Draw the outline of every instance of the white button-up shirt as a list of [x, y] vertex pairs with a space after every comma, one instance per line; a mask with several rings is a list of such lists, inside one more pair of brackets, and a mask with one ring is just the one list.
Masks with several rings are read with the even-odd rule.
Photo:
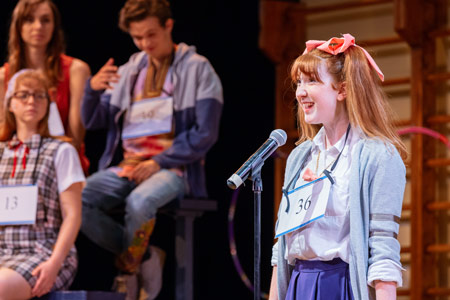
[[346, 135], [345, 133], [336, 144], [327, 148], [326, 150], [325, 133], [323, 126], [313, 140], [313, 145], [310, 156], [305, 163], [305, 167], [302, 171], [294, 187], [296, 187], [306, 184], [302, 177], [307, 167], [314, 172], [317, 170], [317, 177], [323, 176], [322, 172], [325, 168], [330, 171], [333, 164], [342, 149], [342, 153], [336, 166], [331, 174], [335, 182], [331, 187], [328, 200], [325, 216], [287, 235], [287, 252], [285, 256], [289, 263], [294, 264], [296, 259], [307, 260], [317, 260], [328, 261], [338, 257], [348, 263], [350, 252], [349, 236], [350, 232], [349, 215], [349, 179], [351, 159], [351, 150], [356, 142], [361, 138], [358, 130], [351, 129], [348, 136], [347, 141], [345, 141]]

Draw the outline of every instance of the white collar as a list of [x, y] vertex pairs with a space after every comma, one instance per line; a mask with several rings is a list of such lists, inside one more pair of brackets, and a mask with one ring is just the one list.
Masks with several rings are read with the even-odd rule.
[[327, 151], [331, 154], [334, 153], [337, 155], [342, 150], [342, 155], [347, 156], [350, 143], [352, 138], [353, 131], [351, 127], [346, 142], [347, 131], [343, 134], [339, 140], [332, 146], [327, 149], [325, 144], [326, 134], [323, 125], [312, 141], [313, 145], [312, 152], [319, 151], [323, 152]]

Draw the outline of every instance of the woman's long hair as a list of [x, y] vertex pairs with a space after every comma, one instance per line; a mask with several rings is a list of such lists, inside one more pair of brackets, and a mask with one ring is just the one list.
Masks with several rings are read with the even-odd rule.
[[[17, 126], [15, 116], [9, 109], [11, 102], [12, 97], [12, 93], [7, 93], [10, 94], [5, 100], [4, 117], [4, 122], [2, 127], [0, 131], [0, 141], [10, 141], [17, 130]], [[14, 92], [20, 84], [24, 84], [31, 81], [37, 82], [37, 86], [41, 87], [43, 90], [48, 91], [49, 87], [49, 83], [45, 76], [41, 71], [35, 70], [26, 70], [17, 76], [14, 81], [10, 83]], [[43, 119], [40, 120], [38, 124], [38, 133], [43, 137], [50, 137], [48, 126], [49, 109], [50, 103], [50, 99], [51, 98], [47, 97], [47, 109]]]
[[7, 80], [8, 80], [17, 72], [22, 69], [27, 68], [26, 63], [26, 56], [25, 48], [26, 46], [21, 36], [22, 27], [26, 19], [30, 16], [37, 6], [43, 3], [47, 3], [52, 11], [54, 19], [54, 30], [46, 51], [45, 74], [50, 81], [51, 86], [56, 86], [60, 76], [60, 54], [64, 52], [64, 42], [63, 33], [61, 27], [61, 19], [59, 11], [54, 3], [50, 0], [20, 0], [13, 11], [11, 23], [9, 31], [8, 52], [9, 53], [8, 60], [10, 71]]
[[[387, 97], [381, 86], [379, 77], [375, 70], [370, 66], [364, 53], [359, 47], [349, 47], [345, 52], [337, 55], [333, 55], [317, 49], [315, 49], [308, 53], [300, 56], [295, 60], [291, 68], [291, 78], [296, 83], [299, 77], [300, 72], [312, 77], [320, 81], [319, 68], [322, 63], [326, 63], [327, 69], [333, 78], [335, 85], [345, 82], [347, 96], [345, 102], [346, 110], [352, 127], [360, 128], [368, 138], [379, 138], [393, 144], [399, 152], [402, 158], [406, 158], [407, 154], [406, 148], [396, 131], [393, 122], [393, 112], [387, 101]], [[299, 133], [299, 142], [312, 139], [320, 128], [320, 126], [306, 123], [304, 119], [304, 113], [299, 105], [297, 114]]]

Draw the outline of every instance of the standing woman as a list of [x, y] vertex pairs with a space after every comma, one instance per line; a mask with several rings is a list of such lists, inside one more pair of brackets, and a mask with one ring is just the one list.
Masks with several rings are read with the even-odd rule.
[[9, 83], [5, 98], [4, 116], [5, 120], [0, 133], [0, 198], [3, 210], [8, 208], [7, 215], [0, 213], [0, 299], [27, 299], [45, 294], [52, 290], [67, 289], [73, 281], [77, 265], [77, 260], [74, 242], [81, 224], [81, 192], [85, 178], [75, 148], [68, 143], [50, 137], [48, 127], [49, 101], [47, 78], [38, 70], [23, 70], [13, 76]]
[[406, 150], [393, 125], [392, 113], [381, 85], [384, 76], [370, 55], [362, 48], [356, 45], [354, 37], [345, 33], [342, 38], [332, 38], [327, 41], [307, 41], [305, 52], [294, 61], [291, 71], [292, 80], [297, 84], [298, 117], [300, 132], [299, 144], [291, 153], [287, 161], [282, 199], [278, 215], [276, 234], [278, 241], [273, 248], [272, 264], [274, 268], [271, 286], [270, 299], [293, 300], [340, 299], [345, 300], [396, 299], [396, 287], [402, 285], [402, 267], [400, 261], [400, 245], [397, 239], [405, 184], [405, 168], [402, 158], [406, 158]]
[[[65, 135], [71, 138], [80, 155], [81, 162], [86, 173], [89, 166], [89, 162], [84, 154], [84, 147], [83, 143], [85, 131], [82, 125], [80, 117], [81, 101], [85, 82], [90, 75], [89, 65], [82, 61], [64, 54], [64, 45], [60, 14], [54, 3], [50, 0], [19, 0], [13, 12], [9, 32], [8, 53], [9, 51], [8, 61], [0, 70], [0, 101], [4, 101], [4, 94], [9, 80], [13, 74], [22, 69], [27, 68], [42, 70], [50, 83], [49, 94], [52, 102], [56, 103], [57, 109], [50, 109], [50, 132], [54, 135]], [[1, 110], [4, 105], [0, 105]]]

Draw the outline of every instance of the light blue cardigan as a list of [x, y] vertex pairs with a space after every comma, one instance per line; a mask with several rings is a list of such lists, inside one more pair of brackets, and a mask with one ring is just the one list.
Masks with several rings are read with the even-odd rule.
[[[396, 238], [399, 228], [398, 220], [401, 215], [403, 196], [406, 180], [405, 176], [406, 172], [404, 164], [399, 154], [393, 146], [377, 139], [370, 139], [364, 138], [355, 144], [352, 154], [351, 173], [349, 190], [350, 212], [350, 254], [349, 267], [351, 284], [354, 298], [360, 300], [375, 299], [375, 290], [367, 284], [368, 269], [370, 265], [381, 260], [389, 259], [400, 266], [400, 244]], [[277, 265], [277, 279], [279, 300], [285, 299], [292, 268], [284, 258], [286, 247], [285, 237], [281, 236], [273, 249], [272, 265]], [[311, 152], [312, 141], [306, 141], [295, 148], [288, 157], [284, 181], [286, 186], [296, 174], [299, 168]], [[379, 278], [385, 281], [391, 281], [393, 278]]]

